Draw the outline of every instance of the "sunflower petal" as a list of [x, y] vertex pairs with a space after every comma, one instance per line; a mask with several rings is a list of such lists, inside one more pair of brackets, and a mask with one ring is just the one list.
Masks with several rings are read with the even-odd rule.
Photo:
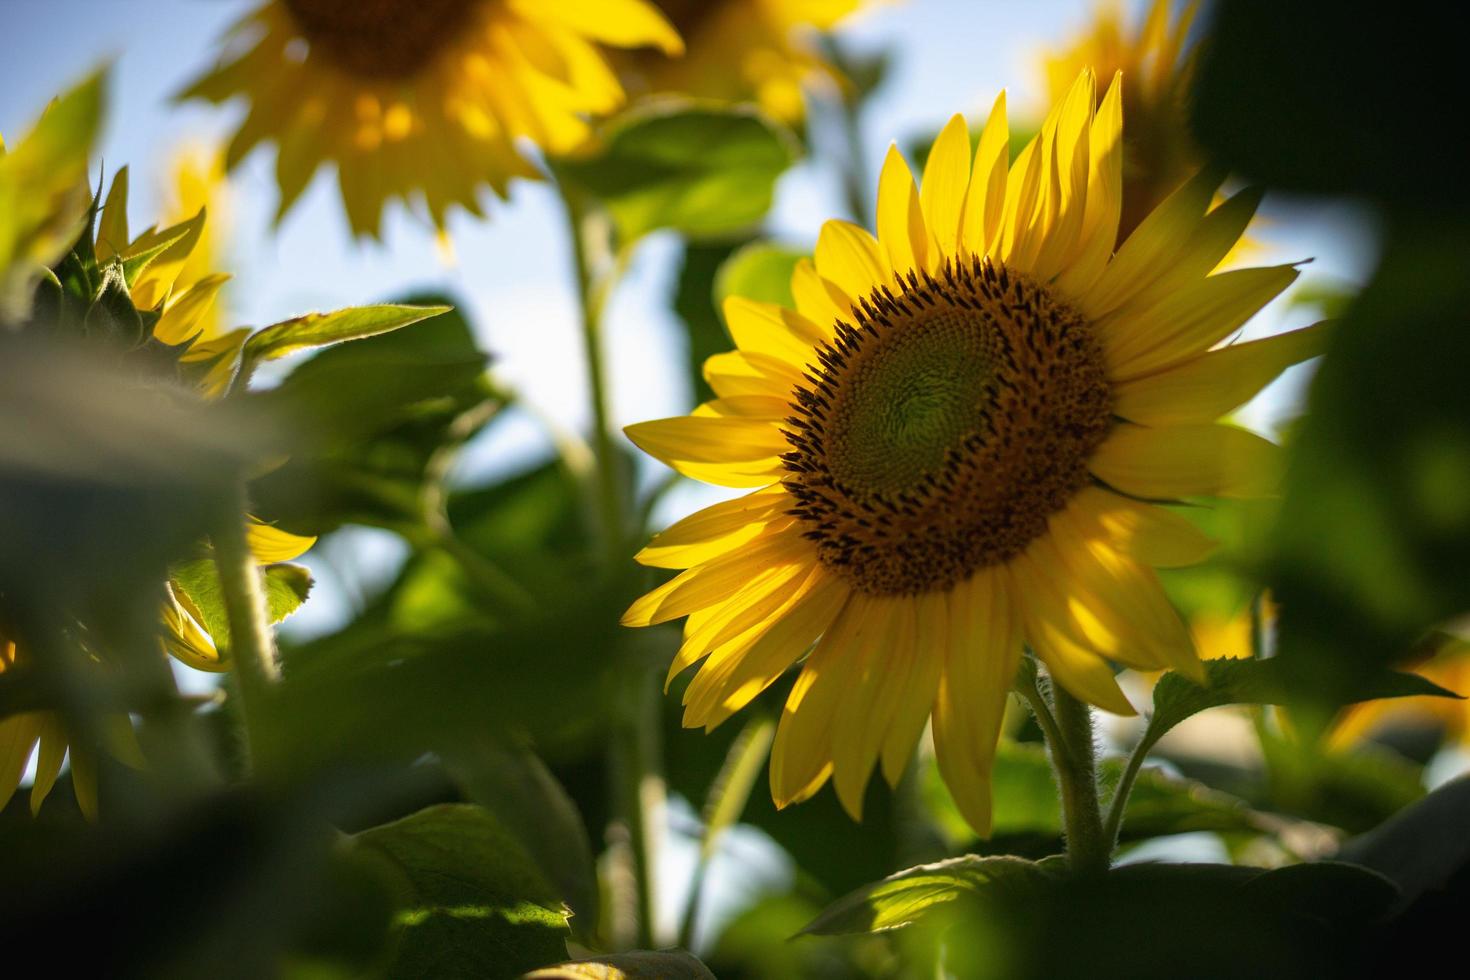
[[816, 270], [822, 277], [831, 281], [855, 301], [867, 297], [875, 288], [888, 282], [891, 274], [887, 261], [877, 241], [863, 229], [847, 221], [832, 219], [822, 225], [815, 251]]
[[920, 195], [924, 215], [942, 255], [956, 255], [959, 245], [967, 191], [970, 179], [971, 155], [968, 127], [963, 115], [955, 114], [942, 129], [931, 148], [922, 176]]
[[1154, 428], [1120, 424], [1096, 452], [1091, 462], [1092, 472], [1106, 484], [1124, 493], [1148, 500], [1174, 500], [1197, 496], [1248, 498], [1271, 496], [1279, 487], [1282, 464], [1280, 447], [1246, 430], [1224, 425], [1195, 425]]
[[930, 248], [929, 235], [918, 190], [909, 167], [896, 145], [890, 144], [880, 175], [877, 204], [877, 219], [878, 239], [894, 272], [901, 278], [911, 272], [929, 268], [930, 254], [938, 250]]

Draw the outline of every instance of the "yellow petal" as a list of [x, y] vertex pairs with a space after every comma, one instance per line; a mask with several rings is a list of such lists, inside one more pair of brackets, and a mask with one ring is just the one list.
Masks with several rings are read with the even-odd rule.
[[1288, 367], [1322, 353], [1328, 323], [1324, 323], [1250, 342], [1233, 344], [1163, 370], [1116, 385], [1115, 415], [1150, 426], [1213, 422], [1251, 399]]
[[763, 626], [758, 628], [758, 637], [740, 652], [720, 661], [718, 651], [712, 654], [686, 691], [685, 726], [712, 729], [745, 706], [778, 678], [800, 657], [805, 654], [830, 625], [850, 593], [847, 584], [820, 565], [814, 565], [808, 581], [793, 593], [789, 604], [783, 607]]
[[1156, 505], [1133, 500], [1096, 486], [1079, 491], [1069, 506], [1075, 514], [1101, 530], [1115, 548], [1139, 561], [1154, 567], [1170, 568], [1183, 567], [1203, 561], [1216, 551], [1217, 543], [1186, 518]]
[[901, 279], [911, 272], [929, 268], [930, 253], [929, 236], [918, 191], [908, 164], [894, 144], [890, 144], [880, 175], [877, 204], [878, 240], [888, 258], [888, 264]]
[[68, 749], [66, 729], [60, 716], [53, 712], [43, 714], [38, 732], [40, 746], [37, 758], [35, 777], [30, 796], [30, 808], [33, 815], [39, 812], [40, 806], [51, 791], [59, 774]]
[[222, 287], [231, 277], [226, 274], [214, 274], [203, 278], [175, 297], [168, 303], [154, 330], [154, 336], [166, 344], [179, 345], [189, 340], [199, 332], [199, 324], [213, 305]]
[[932, 146], [922, 176], [920, 197], [927, 224], [943, 256], [953, 256], [958, 252], [971, 166], [971, 153], [968, 127], [963, 115], [955, 114], [941, 131]]
[[684, 44], [678, 33], [655, 6], [642, 0], [563, 0], [550, 4], [532, 0], [508, 0], [509, 6], [528, 19], [557, 22], [581, 35], [614, 46], [632, 48], [648, 45], [657, 46], [665, 55], [678, 56], [684, 53]]
[[139, 309], [151, 310], [156, 308], [168, 298], [177, 277], [184, 267], [202, 235], [207, 211], [202, 207], [193, 218], [164, 230], [145, 234], [129, 246], [123, 257], [142, 253], [168, 239], [177, 239], [157, 256], [138, 277], [132, 285], [131, 294], [134, 303]]
[[816, 561], [814, 544], [788, 530], [769, 530], [740, 550], [687, 570], [634, 602], [624, 614], [621, 621], [624, 626], [646, 626], [671, 620], [722, 602], [733, 596], [755, 575], [769, 568], [792, 564], [809, 565]]
[[834, 323], [849, 319], [852, 304], [851, 299], [837, 286], [818, 274], [811, 259], [802, 258], [795, 264], [792, 275], [791, 286], [798, 310], [822, 331], [822, 339], [830, 341], [835, 335]]
[[1102, 342], [1111, 377], [1118, 382], [1151, 373], [1197, 356], [1237, 330], [1294, 281], [1299, 274], [1295, 266], [1282, 266], [1225, 271], [1183, 288], [1145, 310], [1123, 309], [1095, 325]]
[[1069, 264], [1077, 248], [1085, 217], [1090, 168], [1089, 142], [1092, 117], [1096, 103], [1096, 80], [1091, 68], [1083, 70], [1059, 106], [1052, 145], [1053, 159], [1046, 182], [1047, 204], [1044, 213], [1045, 224], [1039, 229], [1037, 254], [1031, 266], [1033, 275], [1048, 281]]
[[653, 537], [649, 544], [636, 557], [641, 563], [656, 567], [683, 568], [700, 562], [692, 561], [687, 565], [663, 563], [688, 553], [686, 549], [697, 548], [726, 540], [752, 525], [759, 527], [769, 522], [790, 506], [790, 498], [781, 487], [749, 494], [704, 508], [678, 521]]
[[1009, 133], [1007, 119], [1006, 94], [1003, 89], [997, 97], [983, 129], [975, 155], [963, 214], [961, 240], [965, 250], [974, 255], [986, 255], [996, 246], [1007, 190], [1009, 155]]
[[624, 429], [626, 436], [643, 451], [671, 465], [681, 462], [712, 463], [757, 462], [769, 460], [790, 449], [782, 431], [772, 423], [732, 417], [679, 416], [633, 424]]
[[692, 613], [686, 622], [685, 637], [671, 664], [666, 677], [665, 692], [677, 675], [715, 650], [768, 622], [791, 598], [792, 590], [811, 574], [813, 567], [803, 564], [791, 564], [764, 570], [758, 573], [725, 603]]
[[785, 703], [772, 752], [770, 767], [770, 781], [773, 800], [779, 809], [808, 798], [826, 782], [833, 769], [833, 732], [837, 710], [851, 689], [852, 642], [866, 615], [871, 600], [863, 594], [853, 593], [804, 665]]
[[774, 304], [764, 303], [733, 295], [724, 301], [723, 310], [731, 335], [742, 352], [762, 354], [779, 359], [798, 371], [815, 360], [814, 347], [827, 339], [823, 331], [799, 313]]
[[1199, 222], [1224, 177], [1217, 171], [1205, 170], [1183, 184], [1142, 221], [1121, 246], [1092, 289], [1078, 297], [1081, 310], [1088, 317], [1095, 320], [1116, 309], [1167, 271], [1195, 233]]
[[998, 566], [984, 568], [955, 588], [947, 601], [947, 630], [944, 663], [933, 714], [933, 733], [938, 767], [962, 815], [977, 833], [988, 838], [991, 827], [991, 774], [1006, 704], [1020, 660], [1022, 642], [1020, 624], [1004, 573]]
[[247, 542], [256, 561], [261, 564], [269, 564], [294, 560], [311, 548], [317, 539], [313, 536], [295, 535], [250, 517], [246, 528]]
[[1076, 636], [1064, 609], [1057, 604], [1050, 584], [1064, 577], [1065, 570], [1040, 562], [1031, 549], [1011, 561], [1007, 566], [1027, 642], [1046, 665], [1052, 677], [1074, 696], [1116, 714], [1130, 716], [1137, 713], [1123, 694], [1108, 663]]
[[895, 788], [914, 753], [915, 747], [934, 706], [940, 676], [948, 645], [948, 606], [944, 592], [930, 592], [914, 597], [915, 627], [914, 640], [911, 646], [900, 644], [894, 647], [893, 677], [890, 686], [896, 706], [881, 745], [881, 767], [885, 780]]
[[1120, 424], [1096, 452], [1090, 464], [1091, 471], [1105, 483], [1119, 491], [1142, 499], [1166, 501], [1198, 496], [1245, 498], [1269, 496], [1278, 491], [1282, 466], [1280, 447], [1246, 430], [1224, 425], [1195, 425], [1157, 428]]
[[886, 259], [876, 240], [863, 229], [849, 222], [833, 219], [823, 223], [815, 251], [815, 264], [819, 274], [834, 283], [856, 302], [865, 298], [876, 288], [888, 282], [891, 275]]
[[1114, 76], [1091, 124], [1088, 147], [1090, 167], [1086, 206], [1077, 253], [1060, 273], [1056, 281], [1057, 288], [1066, 295], [1074, 297], [1084, 296], [1091, 290], [1112, 256], [1122, 205], [1123, 138], [1122, 95], [1123, 78], [1120, 70]]
[[0, 720], [0, 810], [4, 809], [15, 792], [31, 758], [41, 727], [43, 715], [37, 711], [9, 716]]
[[707, 358], [703, 366], [703, 376], [715, 392], [722, 397], [749, 395], [788, 398], [795, 386], [801, 383], [800, 375], [787, 362], [771, 356], [730, 350]]
[[866, 605], [864, 617], [847, 637], [844, 671], [847, 686], [836, 708], [832, 737], [833, 781], [841, 804], [854, 820], [861, 820], [864, 790], [876, 760], [877, 740], [864, 738], [882, 682], [881, 662], [897, 640], [896, 633], [899, 627], [898, 600], [887, 596], [870, 598]]

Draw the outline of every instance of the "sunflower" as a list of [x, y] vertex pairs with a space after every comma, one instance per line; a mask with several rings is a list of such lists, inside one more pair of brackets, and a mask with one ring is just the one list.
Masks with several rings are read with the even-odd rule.
[[[181, 372], [193, 381], [201, 398], [217, 398], [226, 391], [247, 329], [223, 333], [212, 315], [213, 303], [228, 276], [210, 272], [199, 264], [197, 252], [206, 235], [206, 210], [202, 205], [189, 218], [163, 228], [151, 227], [134, 237], [128, 231], [129, 174], [125, 167], [117, 173], [98, 215], [92, 248], [100, 267], [114, 260], [141, 260], [156, 252], [133, 280], [128, 292], [134, 307], [154, 321], [153, 337], [174, 349]], [[97, 813], [97, 746], [77, 741], [60, 712], [28, 712], [0, 719], [0, 809], [10, 800], [33, 753], [39, 752], [30, 802], [36, 812], [55, 784], [65, 758], [70, 758], [73, 786], [80, 810], [91, 820]], [[160, 612], [161, 649], [192, 668], [213, 672], [229, 670], [229, 664], [204, 626], [204, 617], [184, 590], [170, 580]], [[251, 551], [260, 566], [293, 560], [310, 549], [316, 538], [294, 535], [251, 517], [246, 532]], [[129, 766], [140, 767], [144, 761], [127, 715], [114, 713], [98, 719], [103, 749]], [[27, 655], [14, 641], [0, 634], [0, 673], [13, 667]], [[105, 651], [85, 651], [94, 670], [110, 670]], [[192, 186], [186, 181], [180, 190], [181, 204]]]
[[600, 48], [653, 45], [673, 55], [682, 51], [681, 39], [646, 0], [560, 0], [554, 3], [511, 0], [270, 0], [236, 25], [227, 36], [225, 61], [181, 93], [219, 103], [244, 94], [251, 110], [227, 147], [226, 166], [232, 168], [264, 139], [277, 143], [278, 218], [286, 213], [323, 163], [335, 163], [341, 195], [354, 234], [378, 235], [383, 207], [390, 200], [421, 199], [440, 230], [450, 204], [480, 215], [477, 193], [486, 182], [503, 198], [511, 177], [537, 178], [540, 173], [515, 145], [523, 137], [551, 154], [572, 150], [588, 136], [587, 116], [612, 112], [626, 96]]
[[1129, 80], [1122, 107], [1128, 124], [1124, 135], [1123, 206], [1119, 226], [1120, 244], [1150, 212], [1200, 167], [1201, 157], [1190, 135], [1187, 91], [1194, 64], [1194, 50], [1186, 42], [1198, 8], [1198, 1], [1187, 4], [1171, 23], [1171, 0], [1154, 0], [1142, 21], [1131, 33], [1125, 29], [1117, 0], [1099, 3], [1091, 25], [1064, 50], [1045, 58], [1044, 67], [1050, 101], [1055, 101], [1065, 93], [1081, 69], [1090, 67], [1103, 79], [1121, 71]]
[[816, 81], [836, 82], [838, 73], [803, 36], [804, 31], [830, 30], [861, 6], [861, 0], [658, 0], [657, 4], [685, 40], [688, 52], [677, 58], [646, 50], [632, 52], [620, 59], [632, 88], [653, 93], [679, 93], [730, 102], [753, 101], [772, 117], [787, 123], [798, 123], [804, 115], [803, 86]]
[[845, 221], [829, 221], [791, 280], [795, 309], [731, 297], [723, 310], [737, 349], [708, 359], [704, 373], [718, 397], [685, 416], [627, 428], [631, 441], [686, 476], [751, 493], [697, 512], [658, 535], [638, 556], [645, 565], [686, 570], [631, 604], [623, 623], [641, 627], [688, 616], [669, 678], [702, 661], [684, 696], [686, 726], [714, 728], [805, 657], [781, 717], [769, 771], [778, 807], [809, 797], [829, 780], [854, 818], [875, 764], [896, 783], [930, 714], [939, 766], [968, 820], [983, 834], [990, 820], [989, 774], [1004, 705], [1025, 645], [1067, 692], [1114, 713], [1132, 714], [1109, 663], [1201, 673], [1189, 635], [1152, 569], [1199, 562], [1213, 545], [1192, 523], [1155, 504], [1197, 497], [1269, 496], [1277, 483], [1278, 447], [1250, 432], [1216, 422], [1289, 365], [1317, 352], [1321, 328], [1217, 347], [1298, 276], [1291, 265], [1211, 273], [1251, 219], [1259, 195], [1247, 190], [1210, 209], [1220, 176], [1203, 173], [1188, 181], [1113, 251], [1122, 203], [1122, 80], [1115, 76], [1099, 107], [1093, 72], [1085, 70], [1012, 165], [1003, 92], [973, 152], [963, 117], [953, 117], [932, 148], [919, 188], [896, 148], [889, 151], [877, 189], [877, 237]]

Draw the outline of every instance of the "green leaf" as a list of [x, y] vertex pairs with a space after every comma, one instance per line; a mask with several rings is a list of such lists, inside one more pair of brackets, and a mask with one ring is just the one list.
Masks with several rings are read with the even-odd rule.
[[[1374, 198], [1398, 209], [1413, 208], [1432, 214], [1465, 213], [1462, 167], [1452, 155], [1407, 151], [1447, 119], [1463, 116], [1467, 102], [1454, 85], [1452, 67], [1460, 56], [1458, 19], [1453, 7], [1428, 4], [1410, 17], [1384, 19], [1378, 30], [1364, 31], [1361, 16], [1348, 4], [1265, 4], [1248, 0], [1225, 0], [1211, 9], [1209, 43], [1203, 44], [1191, 95], [1193, 131], [1208, 154], [1242, 176], [1291, 190]], [[1374, 64], [1375, 81], [1352, 99], [1341, 99], [1321, 79], [1345, 77], [1364, 64]], [[1426, 91], [1440, 92], [1440, 98], [1424, 99]], [[1426, 66], [1444, 66], [1442, 74], [1426, 70]]]
[[721, 309], [727, 297], [737, 296], [791, 308], [795, 306], [791, 285], [792, 274], [798, 261], [809, 256], [809, 252], [796, 249], [769, 241], [756, 241], [743, 246], [730, 255], [720, 267], [715, 279], [713, 292], [715, 309]]
[[1406, 907], [1423, 896], [1446, 892], [1456, 876], [1463, 878], [1465, 869], [1470, 866], [1470, 836], [1464, 832], [1470, 824], [1470, 777], [1461, 776], [1434, 791], [1367, 833], [1345, 843], [1339, 855], [1343, 860], [1374, 869], [1396, 883], [1402, 891], [1401, 907]]
[[[1231, 704], [1286, 704], [1289, 700], [1287, 667], [1277, 658], [1264, 659], [1214, 660], [1205, 662], [1206, 680], [1203, 686], [1176, 672], [1166, 673], [1155, 687], [1153, 697], [1154, 711], [1142, 740], [1149, 747], [1176, 725], [1200, 711]], [[1388, 670], [1382, 670], [1363, 678], [1351, 696], [1352, 702], [1385, 698], [1423, 696], [1460, 697], [1418, 675]]]
[[[200, 624], [214, 641], [221, 654], [227, 654], [230, 646], [230, 631], [226, 606], [217, 566], [213, 558], [203, 557], [179, 563], [169, 569], [169, 580], [172, 588], [186, 597], [201, 617]], [[290, 563], [277, 563], [260, 568], [261, 581], [271, 624], [279, 623], [293, 613], [304, 603], [313, 585], [313, 579], [308, 569], [301, 565]]]
[[776, 179], [791, 165], [796, 155], [794, 140], [788, 132], [752, 109], [667, 100], [630, 111], [613, 123], [603, 148], [592, 156], [558, 161], [555, 166], [562, 177], [595, 196], [609, 212], [626, 244], [658, 229], [672, 229], [691, 236], [725, 236], [754, 226], [771, 207]]
[[656, 952], [641, 951], [603, 956], [569, 962], [533, 971], [525, 975], [524, 980], [715, 980], [714, 974], [694, 956], [681, 950], [664, 950]]
[[418, 306], [385, 304], [372, 306], [350, 307], [327, 313], [311, 313], [262, 328], [247, 339], [243, 349], [244, 371], [260, 362], [279, 358], [296, 351], [366, 338], [393, 331], [417, 322], [449, 312], [450, 306]]
[[87, 186], [87, 167], [101, 124], [107, 86], [106, 73], [97, 73], [48, 106], [31, 132], [0, 155], [0, 324], [25, 317], [33, 289], [42, 269], [60, 260], [85, 227], [92, 196]]
[[598, 885], [592, 849], [582, 817], [560, 783], [532, 751], [513, 743], [484, 737], [460, 739], [440, 750], [445, 765], [470, 800], [486, 808], [514, 835], [536, 862], [572, 912], [571, 926], [590, 935], [598, 924]]
[[824, 935], [883, 931], [910, 925], [937, 906], [976, 896], [1002, 901], [1012, 894], [1025, 894], [1036, 891], [1049, 881], [1051, 874], [1036, 863], [1008, 856], [987, 857], [965, 856], [900, 871], [878, 882], [862, 887], [831, 904], [803, 930], [804, 934]]
[[483, 809], [471, 805], [447, 804], [431, 807], [406, 818], [354, 835], [354, 850], [380, 857], [395, 871], [399, 895], [397, 955], [388, 975], [397, 978], [514, 978], [528, 970], [566, 958], [567, 913], [556, 900], [538, 868], [513, 836]]
[[[264, 510], [298, 531], [321, 534], [347, 523], [360, 523], [402, 530], [421, 526], [441, 480], [459, 447], [481, 430], [505, 400], [485, 375], [486, 356], [476, 348], [473, 328], [454, 308], [409, 330], [397, 331], [325, 349], [296, 367], [276, 389], [250, 395], [296, 425], [290, 461], [252, 484], [252, 496]], [[423, 296], [410, 301], [438, 303], [443, 297]]]

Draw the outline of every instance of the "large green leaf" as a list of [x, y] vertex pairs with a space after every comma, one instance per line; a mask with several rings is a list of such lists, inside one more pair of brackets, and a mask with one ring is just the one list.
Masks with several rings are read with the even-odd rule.
[[507, 740], [482, 736], [459, 739], [439, 751], [448, 769], [470, 800], [486, 808], [521, 844], [534, 859], [572, 913], [571, 927], [581, 935], [591, 935], [597, 929], [599, 896], [593, 852], [582, 817], [560, 783], [531, 750]]
[[485, 811], [475, 806], [448, 804], [429, 808], [395, 822], [362, 832], [354, 836], [354, 851], [382, 858], [395, 873], [400, 904], [397, 916], [398, 950], [388, 976], [408, 978], [511, 978], [566, 957], [567, 915], [539, 870], [516, 839]]
[[904, 870], [850, 893], [828, 907], [802, 931], [819, 935], [884, 931], [910, 925], [938, 906], [961, 899], [982, 896], [999, 901], [1038, 890], [1046, 885], [1052, 874], [1037, 863], [1007, 856], [985, 857], [965, 856]]
[[724, 236], [744, 230], [756, 224], [770, 208], [776, 180], [795, 159], [795, 142], [789, 133], [752, 109], [674, 101], [653, 104], [629, 112], [614, 123], [602, 148], [593, 155], [558, 161], [556, 167], [563, 178], [593, 194], [612, 216], [625, 243], [658, 229], [671, 229], [693, 236]]

